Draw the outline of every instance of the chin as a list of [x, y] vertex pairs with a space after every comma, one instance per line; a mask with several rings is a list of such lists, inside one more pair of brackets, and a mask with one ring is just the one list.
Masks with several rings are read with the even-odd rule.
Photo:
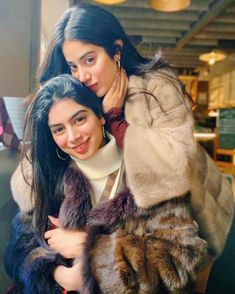
[[98, 95], [96, 96], [100, 98], [104, 97], [107, 92], [108, 91], [105, 91], [101, 89], [101, 90], [96, 91], [95, 94]]

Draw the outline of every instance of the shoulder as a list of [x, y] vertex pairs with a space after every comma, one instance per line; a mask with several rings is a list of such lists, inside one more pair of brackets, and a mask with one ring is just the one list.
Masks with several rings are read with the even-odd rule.
[[[28, 160], [27, 161], [25, 157], [20, 164], [18, 166], [13, 174], [11, 178], [11, 189], [12, 195], [14, 200], [22, 211], [26, 212], [32, 210], [34, 206], [34, 199], [31, 195], [32, 172], [32, 167]], [[24, 170], [24, 174], [23, 176], [23, 172]]]
[[147, 100], [152, 100], [152, 98], [156, 99], [160, 104], [177, 103], [177, 105], [187, 100], [186, 96], [183, 92], [181, 83], [178, 79], [175, 73], [171, 69], [165, 68], [161, 68], [156, 70], [152, 70], [140, 76], [131, 76], [129, 79], [128, 95], [129, 94], [132, 96], [137, 94], [146, 94], [145, 96]]
[[141, 76], [132, 76], [129, 78], [129, 82], [127, 102], [134, 103], [139, 103], [146, 104], [148, 108], [155, 107], [156, 103], [161, 106], [165, 113], [183, 105], [185, 109], [191, 109], [191, 102], [188, 95], [184, 91], [181, 83], [173, 71], [167, 68], [160, 68], [162, 69], [153, 70], [148, 72]]

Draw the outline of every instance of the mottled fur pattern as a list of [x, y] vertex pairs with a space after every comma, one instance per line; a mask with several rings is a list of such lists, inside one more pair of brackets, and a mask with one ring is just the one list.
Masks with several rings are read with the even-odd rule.
[[[85, 294], [92, 293], [100, 293], [98, 283], [105, 293], [111, 293], [117, 286], [119, 293], [156, 293], [156, 289], [160, 291], [167, 290], [171, 292], [193, 288], [196, 275], [197, 266], [207, 253], [207, 245], [205, 241], [198, 237], [198, 225], [193, 221], [189, 207], [190, 194], [167, 201], [148, 209], [142, 209], [137, 207], [129, 190], [125, 189], [112, 200], [100, 203], [88, 213], [87, 227], [88, 237], [85, 248], [84, 266], [83, 270], [84, 286], [81, 293]], [[71, 216], [76, 208], [86, 206], [89, 198], [88, 194], [89, 185], [84, 185], [84, 198], [75, 193], [77, 190], [74, 185], [74, 176], [78, 177], [78, 171], [71, 168], [65, 182], [65, 187], [73, 187], [66, 190], [66, 197], [64, 201], [69, 203], [62, 205], [60, 215], [64, 214], [62, 210], [69, 207]], [[107, 259], [108, 252], [114, 245], [113, 256]], [[115, 265], [114, 273], [110, 267], [110, 259]], [[78, 182], [85, 182], [81, 173]], [[117, 273], [119, 278], [119, 284], [115, 284]], [[99, 262], [94, 262], [94, 256], [98, 257]], [[109, 246], [105, 248], [103, 238]], [[87, 216], [79, 215], [85, 220]], [[107, 286], [103, 281], [108, 279]], [[104, 235], [115, 231], [112, 235]], [[104, 280], [103, 273], [108, 276]], [[122, 229], [116, 229], [121, 225]]]
[[61, 206], [59, 216], [60, 222], [63, 228], [76, 229], [84, 228], [86, 224], [86, 219], [89, 212], [91, 208], [91, 203], [90, 196], [91, 186], [89, 182], [85, 176], [77, 169], [73, 167], [69, 167], [66, 171], [64, 177], [64, 192], [65, 198]]
[[137, 207], [134, 202], [134, 200], [129, 190], [125, 189], [124, 191], [119, 193], [117, 197], [107, 202], [102, 202], [95, 207], [89, 214], [88, 223], [89, 226], [96, 225], [94, 226], [98, 226], [110, 227], [108, 228], [114, 227], [121, 222], [127, 218], [133, 216], [137, 209]]
[[[172, 200], [166, 201], [147, 209], [140, 208], [136, 204], [127, 186], [113, 199], [102, 203], [91, 209], [90, 193], [91, 189], [90, 184], [83, 174], [76, 167], [72, 166], [65, 171], [64, 184], [65, 197], [60, 209], [59, 218], [64, 228], [77, 229], [84, 228], [88, 233], [83, 260], [83, 268], [82, 273], [85, 287], [79, 292], [83, 294], [112, 293], [139, 293], [143, 294], [166, 293], [181, 293], [186, 292], [193, 286], [198, 266], [207, 253], [206, 242], [198, 237], [198, 226], [192, 219], [189, 202], [190, 194]], [[54, 253], [47, 248], [44, 253], [35, 249], [40, 246], [34, 236], [31, 225], [26, 225], [32, 223], [31, 215], [27, 217], [23, 213], [15, 223], [20, 224], [15, 229], [16, 236], [20, 236], [20, 240], [14, 237], [10, 250], [10, 257], [16, 260], [14, 264], [16, 271], [20, 269], [21, 275], [15, 279], [27, 286], [29, 293], [59, 293], [60, 290], [50, 274], [57, 265], [65, 263], [59, 254]], [[8, 260], [11, 275], [15, 278], [14, 269]]]

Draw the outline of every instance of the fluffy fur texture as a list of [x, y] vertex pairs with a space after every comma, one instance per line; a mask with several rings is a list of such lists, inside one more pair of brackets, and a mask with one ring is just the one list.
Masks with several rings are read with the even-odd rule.
[[[136, 206], [134, 199], [127, 188], [122, 191], [113, 199], [103, 203], [90, 210], [89, 183], [82, 173], [73, 167], [69, 167], [65, 173], [65, 187], [66, 195], [62, 204], [59, 215], [63, 226], [67, 228], [82, 228], [82, 224], [86, 224], [86, 229], [88, 237], [85, 247], [85, 251], [83, 271], [84, 287], [80, 292], [84, 294], [93, 293], [156, 293], [157, 289], [164, 289], [168, 291], [182, 290], [192, 285], [196, 276], [197, 268], [207, 254], [207, 247], [206, 242], [198, 237], [198, 225], [192, 220], [189, 204], [190, 195], [165, 202], [150, 209], [143, 209]], [[56, 266], [65, 262], [60, 255], [54, 253], [47, 248], [43, 248], [37, 241], [32, 233], [31, 218], [25, 218], [25, 214], [20, 214], [15, 221], [18, 227], [23, 228], [19, 231], [15, 229], [11, 244], [7, 249], [8, 262], [8, 272], [21, 284], [28, 287], [33, 294], [41, 293], [42, 289], [46, 289], [48, 293], [57, 293], [58, 287], [53, 281], [51, 273]], [[24, 244], [24, 239], [28, 240], [33, 239], [33, 244], [28, 247], [28, 243]], [[13, 268], [21, 272], [20, 277], [14, 274]], [[79, 190], [82, 183], [82, 195]], [[87, 207], [87, 214], [83, 211]]]
[[59, 285], [55, 283], [52, 274], [53, 270], [59, 263], [67, 266], [70, 264], [63, 257], [49, 249], [45, 244], [40, 244], [35, 236], [32, 224], [32, 214], [18, 213], [13, 221], [13, 227], [11, 241], [6, 250], [5, 257], [5, 264], [7, 272], [10, 274], [19, 285], [15, 291], [15, 293], [21, 293], [21, 289], [23, 294], [42, 293], [61, 293], [62, 289]]
[[75, 168], [69, 167], [66, 171], [64, 177], [64, 192], [65, 198], [62, 204], [60, 209], [59, 218], [63, 228], [75, 229], [84, 228], [86, 224], [86, 219], [88, 214], [91, 209], [91, 203], [90, 196], [91, 186], [88, 180], [82, 174], [82, 173]]
[[125, 136], [124, 153], [124, 158], [129, 186], [135, 197], [136, 203], [141, 207], [146, 208], [171, 198], [185, 193], [190, 190], [193, 170], [191, 164], [195, 162], [196, 147], [196, 143], [193, 137], [193, 132], [194, 124], [189, 101], [183, 96], [181, 88], [176, 82], [176, 78], [170, 70], [161, 69], [156, 72], [143, 77], [132, 76], [129, 81], [128, 96], [125, 105], [125, 117], [129, 125]]
[[[148, 208], [162, 202], [190, 191], [191, 195], [190, 202], [195, 220], [199, 223], [199, 234], [208, 241], [211, 257], [215, 257], [222, 252], [232, 222], [234, 211], [234, 200], [231, 186], [211, 159], [195, 140], [193, 136], [194, 123], [190, 103], [183, 95], [179, 85], [175, 81], [175, 77], [169, 70], [161, 69], [143, 77], [131, 76], [129, 82], [128, 97], [125, 104], [125, 116], [129, 126], [125, 135], [124, 150], [124, 157], [128, 186], [134, 196], [136, 204], [142, 208]], [[151, 92], [155, 97], [145, 94]]]
[[[198, 237], [198, 226], [192, 219], [189, 207], [189, 195], [185, 197], [168, 201], [150, 210], [145, 210], [131, 207], [129, 214], [126, 209], [126, 215], [120, 210], [115, 210], [118, 201], [113, 200], [106, 204], [109, 210], [101, 212], [98, 207], [92, 211], [92, 216], [97, 209], [96, 217], [101, 225], [102, 219], [107, 224], [110, 219], [115, 227], [114, 216], [117, 222], [124, 216], [121, 221], [126, 220], [125, 225], [120, 229], [116, 230], [114, 235], [108, 235], [99, 236], [92, 249], [87, 249], [87, 254], [94, 257], [87, 259], [93, 263], [93, 274], [104, 292], [107, 293], [118, 291], [118, 293], [155, 293], [164, 289], [171, 292], [182, 291], [190, 288], [193, 289], [197, 267], [206, 256], [207, 252], [207, 243]], [[127, 204], [127, 198], [132, 197], [126, 193], [118, 195], [122, 199], [118, 202]], [[85, 278], [85, 285], [89, 284], [92, 276], [90, 272]], [[114, 211], [111, 219], [108, 211]], [[91, 237], [94, 241], [94, 233]], [[161, 280], [162, 284], [158, 282]]]

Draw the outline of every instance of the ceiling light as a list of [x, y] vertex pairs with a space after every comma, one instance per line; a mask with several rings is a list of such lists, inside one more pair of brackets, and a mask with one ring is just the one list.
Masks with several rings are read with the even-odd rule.
[[102, 4], [110, 5], [119, 4], [124, 2], [127, 0], [96, 0], [94, 1]]
[[226, 57], [227, 56], [223, 53], [219, 51], [215, 50], [209, 53], [202, 54], [199, 56], [199, 60], [206, 62], [210, 65], [212, 65], [216, 62], [224, 60]]
[[148, 2], [150, 7], [156, 10], [162, 11], [165, 12], [173, 12], [185, 9], [190, 4], [191, 0], [149, 0]]

